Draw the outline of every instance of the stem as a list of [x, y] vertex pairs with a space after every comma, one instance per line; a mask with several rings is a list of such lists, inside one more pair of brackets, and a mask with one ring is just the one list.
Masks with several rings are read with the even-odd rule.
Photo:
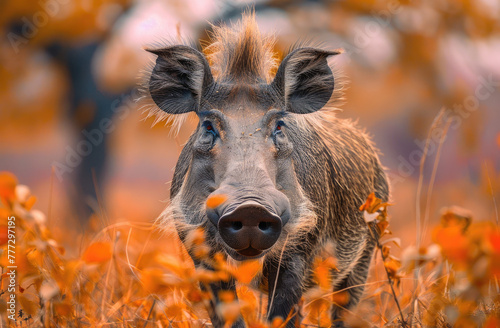
[[416, 200], [416, 241], [417, 249], [419, 249], [422, 239], [421, 232], [422, 234], [421, 225], [421, 193], [423, 185], [424, 175], [424, 167], [428, 153], [429, 146], [431, 141], [431, 134], [441, 121], [442, 117], [446, 111], [443, 107], [435, 118], [428, 133], [428, 134], [420, 163], [419, 178], [417, 187]]
[[153, 303], [149, 311], [148, 315], [146, 319], [146, 321], [143, 327], [144, 328], [148, 325], [150, 316], [151, 316], [153, 310], [156, 302], [156, 298], [155, 300], [154, 298]]
[[440, 137], [438, 148], [435, 157], [435, 159], [431, 176], [429, 183], [426, 202], [425, 208], [425, 212], [422, 230], [421, 235], [422, 242], [425, 238], [425, 236], [429, 219], [431, 203], [431, 198], [434, 184], [437, 172], [438, 165], [440, 160], [441, 153], [443, 144], [449, 128], [451, 124], [451, 119], [448, 119]]
[[380, 244], [378, 236], [375, 240], [376, 240], [376, 245], [379, 250], [384, 263], [384, 269], [386, 273], [389, 284], [391, 288], [392, 294], [398, 309], [401, 319], [401, 323], [404, 328], [408, 327], [407, 326], [406, 322], [404, 319], [400, 305], [394, 289], [394, 284], [389, 272], [386, 267], [385, 265], [385, 261], [386, 259], [383, 253], [381, 244]]
[[287, 235], [281, 252], [278, 264], [276, 276], [274, 283], [274, 287], [271, 295], [269, 307], [268, 305], [268, 311], [266, 317], [266, 319], [269, 319], [269, 317], [272, 307], [273, 303], [279, 275], [280, 267], [282, 261], [282, 257], [284, 252], [285, 247], [287, 244], [288, 239], [288, 235]]

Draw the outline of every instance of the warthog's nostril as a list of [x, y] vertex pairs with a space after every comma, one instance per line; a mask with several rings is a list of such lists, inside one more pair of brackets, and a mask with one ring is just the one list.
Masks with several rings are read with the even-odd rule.
[[271, 223], [267, 222], [260, 222], [258, 226], [261, 231], [266, 231], [271, 228]]
[[237, 231], [241, 229], [242, 229], [243, 225], [242, 222], [238, 221], [234, 222], [232, 222], [231, 227], [236, 231]]

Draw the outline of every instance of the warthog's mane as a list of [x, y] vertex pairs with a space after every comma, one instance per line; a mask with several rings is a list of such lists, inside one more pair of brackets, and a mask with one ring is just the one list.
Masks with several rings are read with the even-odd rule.
[[208, 60], [211, 67], [212, 73], [216, 81], [238, 81], [238, 83], [256, 83], [263, 81], [270, 83], [278, 67], [278, 59], [274, 52], [275, 40], [274, 36], [266, 36], [261, 34], [256, 23], [254, 12], [244, 14], [242, 20], [230, 26], [212, 26], [213, 31], [210, 34], [210, 42], [203, 50]]
[[[297, 49], [311, 47], [329, 51], [333, 51], [323, 44], [318, 44], [308, 40], [302, 40], [294, 44], [284, 53], [282, 58], [278, 58], [278, 54], [275, 50], [276, 38], [272, 35], [263, 35], [259, 30], [253, 10], [244, 13], [240, 21], [230, 25], [212, 26], [212, 31], [209, 35], [210, 39], [202, 50], [209, 63], [212, 74], [216, 82], [240, 84], [247, 84], [270, 83], [274, 77], [280, 62], [287, 55]], [[332, 96], [326, 105], [319, 111], [305, 115], [301, 114], [291, 114], [303, 128], [314, 128], [318, 130], [325, 130], [325, 123], [335, 119], [335, 113], [343, 102], [343, 92], [345, 87], [344, 76], [329, 62], [335, 81], [335, 86]], [[171, 132], [177, 134], [190, 113], [182, 114], [168, 114], [155, 105], [151, 99], [149, 92], [149, 81], [156, 62], [152, 61], [143, 74], [140, 87], [142, 96], [138, 100], [143, 101], [142, 110], [146, 115], [145, 119], [155, 117], [153, 125], [163, 121], [171, 127]], [[197, 48], [192, 41], [175, 40], [177, 41], [160, 42], [148, 48], [164, 48], [179, 44], [190, 45]]]

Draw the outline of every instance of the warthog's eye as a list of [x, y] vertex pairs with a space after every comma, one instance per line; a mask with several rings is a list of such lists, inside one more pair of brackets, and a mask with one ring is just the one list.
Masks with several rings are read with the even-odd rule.
[[272, 139], [274, 143], [276, 151], [276, 155], [279, 159], [287, 156], [291, 154], [291, 151], [293, 147], [289, 141], [285, 132], [283, 134], [284, 128], [288, 128], [287, 124], [281, 120], [278, 120], [273, 131]]
[[213, 126], [211, 122], [205, 121], [203, 124], [205, 131], [206, 132], [213, 135], [215, 138], [217, 135], [217, 133]]
[[282, 127], [285, 125], [283, 121], [278, 121], [275, 128], [273, 132], [274, 135], [280, 134], [282, 131]]
[[200, 135], [194, 147], [199, 151], [203, 153], [204, 152], [209, 152], [214, 146], [218, 136], [219, 136], [213, 124], [209, 121], [204, 121], [200, 127]]

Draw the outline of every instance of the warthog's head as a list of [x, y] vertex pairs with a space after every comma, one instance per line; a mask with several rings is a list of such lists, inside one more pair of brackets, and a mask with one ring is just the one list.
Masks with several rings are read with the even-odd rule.
[[175, 195], [180, 214], [191, 225], [204, 225], [211, 230], [213, 235], [232, 257], [239, 260], [262, 256], [287, 232], [286, 225], [296, 224], [304, 214], [304, 205], [307, 201], [298, 180], [294, 167], [294, 141], [301, 138], [294, 115], [305, 115], [319, 110], [330, 100], [334, 87], [334, 78], [327, 62], [327, 57], [338, 53], [312, 48], [299, 48], [292, 51], [280, 64], [273, 79], [269, 79], [269, 45], [255, 33], [245, 33], [254, 28], [248, 17], [243, 30], [232, 32], [229, 28], [216, 30], [216, 42], [206, 50], [212, 65], [210, 66], [205, 55], [188, 46], [174, 46], [150, 51], [158, 56], [148, 84], [149, 93], [159, 109], [170, 114], [181, 114], [194, 111], [200, 120], [198, 126], [180, 158], [187, 163], [178, 163], [176, 173], [182, 178], [182, 186]]

